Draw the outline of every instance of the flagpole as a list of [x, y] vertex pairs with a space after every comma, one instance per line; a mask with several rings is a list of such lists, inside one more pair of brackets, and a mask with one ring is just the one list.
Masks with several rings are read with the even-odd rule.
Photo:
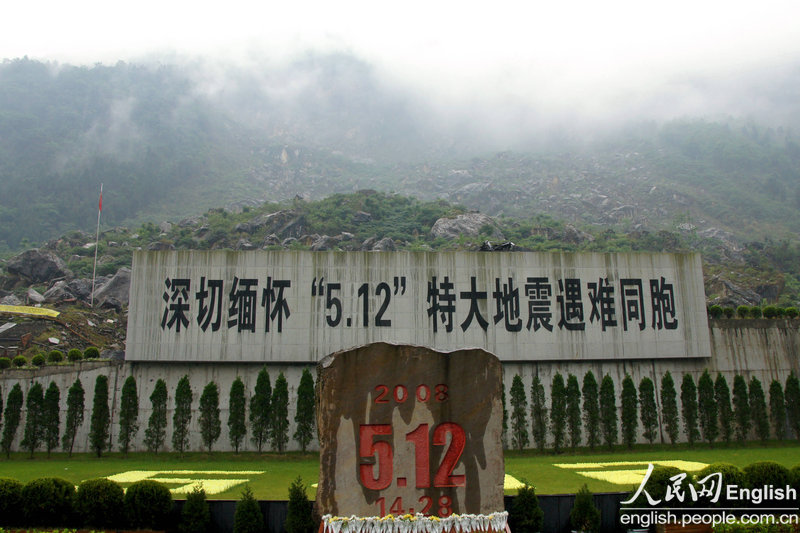
[[94, 261], [92, 280], [92, 287], [90, 297], [90, 307], [93, 307], [93, 296], [95, 288], [95, 277], [96, 273], [97, 259], [99, 244], [99, 234], [100, 220], [102, 209], [102, 195], [103, 185], [101, 182], [100, 194], [98, 208], [97, 226], [96, 235]]

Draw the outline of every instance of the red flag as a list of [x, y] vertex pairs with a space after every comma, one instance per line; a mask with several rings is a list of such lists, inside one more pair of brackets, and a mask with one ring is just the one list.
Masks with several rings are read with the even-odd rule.
[[101, 189], [99, 200], [99, 211], [102, 211], [102, 191]]

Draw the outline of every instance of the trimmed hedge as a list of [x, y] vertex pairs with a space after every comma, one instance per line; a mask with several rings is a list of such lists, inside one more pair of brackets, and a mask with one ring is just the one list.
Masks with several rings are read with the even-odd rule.
[[83, 359], [83, 354], [79, 349], [73, 348], [67, 353], [67, 358], [70, 362], [74, 362], [79, 361]]
[[50, 477], [36, 479], [29, 482], [22, 488], [22, 507], [26, 526], [62, 527], [73, 525], [74, 517], [74, 510], [75, 488], [72, 483], [61, 478]]
[[0, 370], [6, 369], [11, 367], [11, 359], [7, 357], [0, 357]]
[[37, 366], [35, 367], [40, 367], [45, 365], [46, 360], [44, 355], [40, 353], [39, 353], [35, 355], [34, 355], [31, 360], [32, 365]]
[[22, 507], [22, 493], [24, 486], [21, 482], [8, 478], [0, 478], [0, 525], [5, 526], [18, 526], [23, 525], [24, 520], [20, 510]]
[[55, 363], [62, 362], [64, 359], [64, 354], [60, 350], [54, 349], [49, 352], [47, 358], [48, 362]]
[[85, 349], [84, 354], [84, 359], [96, 359], [100, 357], [100, 355], [99, 350], [95, 347], [92, 346]]
[[14, 366], [19, 368], [24, 366], [27, 365], [27, 360], [24, 356], [20, 355], [18, 355], [11, 361]]
[[131, 527], [135, 528], [161, 530], [166, 529], [173, 506], [172, 496], [169, 490], [164, 484], [151, 480], [141, 480], [130, 485], [125, 493], [124, 502], [125, 514]]
[[124, 514], [120, 512], [124, 505], [124, 491], [119, 484], [105, 478], [83, 481], [78, 488], [75, 503], [75, 509], [79, 517], [78, 521], [81, 525], [91, 527], [116, 529], [125, 526]]

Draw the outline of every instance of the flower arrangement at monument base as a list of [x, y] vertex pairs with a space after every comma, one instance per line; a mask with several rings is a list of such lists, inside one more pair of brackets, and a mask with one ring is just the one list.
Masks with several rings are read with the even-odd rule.
[[382, 517], [359, 517], [353, 516], [347, 517], [327, 515], [322, 517], [321, 533], [450, 533], [503, 532], [507, 530], [508, 513], [504, 511], [486, 515], [480, 514], [452, 514], [446, 517], [427, 516], [421, 514], [389, 515]]

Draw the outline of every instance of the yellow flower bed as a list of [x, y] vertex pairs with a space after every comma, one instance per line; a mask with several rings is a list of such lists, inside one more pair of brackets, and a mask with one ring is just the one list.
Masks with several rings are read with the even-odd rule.
[[[129, 484], [148, 479], [167, 484], [178, 484], [182, 486], [170, 489], [173, 494], [183, 494], [191, 492], [196, 487], [202, 487], [208, 495], [217, 494], [249, 481], [249, 479], [234, 478], [218, 479], [197, 478], [196, 476], [230, 476], [259, 475], [265, 473], [261, 471], [231, 471], [209, 470], [158, 470], [154, 471], [129, 471], [109, 476], [107, 479], [123, 484]], [[170, 476], [186, 476], [184, 477], [168, 477]]]
[[463, 514], [465, 515], [453, 514], [447, 517], [425, 516], [418, 513], [413, 515], [409, 514], [395, 516], [390, 514], [384, 517], [344, 517], [327, 515], [323, 516], [323, 533], [448, 533], [501, 532], [506, 530], [508, 513], [504, 511], [485, 515]]

